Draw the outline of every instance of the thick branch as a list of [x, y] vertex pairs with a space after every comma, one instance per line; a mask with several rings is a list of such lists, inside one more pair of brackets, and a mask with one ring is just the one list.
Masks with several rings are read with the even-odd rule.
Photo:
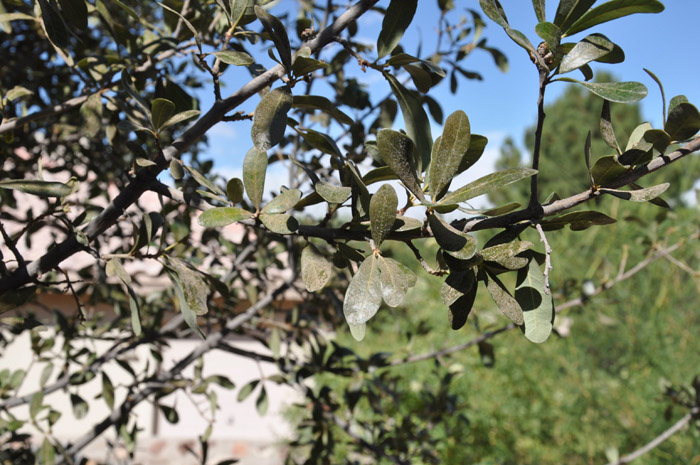
[[[210, 110], [163, 151], [163, 156], [159, 157], [157, 165], [141, 170], [129, 184], [87, 227], [84, 232], [92, 241], [115, 223], [128, 207], [134, 203], [152, 184], [158, 174], [167, 167], [169, 161], [177, 157], [198, 140], [213, 126], [217, 123], [229, 112], [267, 86], [284, 75], [285, 71], [283, 65], [277, 65], [261, 75], [253, 79], [228, 98], [214, 103]], [[0, 295], [29, 283], [40, 274], [53, 269], [64, 260], [82, 249], [75, 236], [71, 236], [39, 259], [14, 271], [11, 275], [0, 280]], [[360, 0], [314, 38], [306, 44], [313, 53], [332, 41], [347, 26], [352, 23], [379, 0]]]

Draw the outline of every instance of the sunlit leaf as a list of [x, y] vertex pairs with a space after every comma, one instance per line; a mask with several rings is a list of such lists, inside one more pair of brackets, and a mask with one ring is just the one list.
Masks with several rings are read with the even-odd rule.
[[228, 198], [233, 204], [237, 204], [241, 202], [243, 198], [244, 190], [244, 186], [242, 180], [235, 177], [230, 179], [227, 183], [226, 189], [226, 193]]
[[302, 193], [299, 189], [289, 189], [282, 192], [277, 196], [275, 197], [262, 208], [262, 213], [270, 214], [283, 213], [292, 208], [301, 199]]
[[252, 56], [245, 52], [229, 50], [223, 50], [212, 53], [217, 57], [224, 63], [229, 64], [237, 66], [247, 66], [253, 64], [255, 61]]
[[534, 10], [538, 21], [542, 22], [546, 21], [545, 12], [545, 0], [532, 0]]
[[204, 211], [197, 219], [198, 224], [204, 227], [213, 228], [226, 226], [243, 219], [251, 218], [253, 214], [241, 208], [233, 207], [216, 207]]
[[259, 218], [260, 220], [267, 229], [278, 234], [290, 234], [294, 232], [298, 229], [299, 225], [298, 221], [293, 216], [286, 214], [261, 214]]
[[619, 198], [636, 202], [644, 202], [653, 200], [662, 194], [669, 188], [670, 184], [668, 183], [663, 183], [661, 184], [647, 188], [628, 191], [615, 189], [609, 189], [603, 188], [599, 190], [602, 192], [607, 193]]
[[524, 319], [522, 309], [516, 300], [505, 287], [504, 285], [495, 275], [488, 273], [485, 279], [487, 289], [500, 310], [505, 315], [516, 325], [523, 325]]
[[347, 322], [351, 325], [360, 325], [365, 323], [375, 315], [381, 305], [382, 299], [381, 283], [379, 266], [375, 255], [372, 254], [363, 261], [358, 270], [353, 277], [346, 291], [343, 308], [344, 314]]
[[63, 197], [69, 195], [73, 189], [70, 185], [58, 182], [54, 182], [35, 180], [5, 180], [0, 182], [0, 189], [17, 190], [26, 193], [34, 195], [50, 197]]
[[436, 241], [444, 251], [458, 259], [466, 260], [474, 256], [477, 246], [476, 239], [470, 235], [462, 232], [449, 225], [440, 215], [436, 213], [428, 216], [428, 220], [431, 230]]
[[647, 94], [647, 88], [642, 84], [638, 82], [612, 82], [608, 83], [586, 82], [579, 81], [571, 78], [563, 77], [554, 81], [561, 81], [578, 83], [593, 93], [612, 102], [625, 103], [634, 103], [643, 99]]
[[[562, 27], [568, 35], [572, 35], [600, 24], [625, 16], [637, 13], [658, 13], [664, 10], [664, 5], [660, 2], [656, 0], [611, 0], [589, 11], [568, 28]], [[591, 6], [595, 1], [590, 1]]]
[[337, 204], [343, 204], [350, 196], [352, 189], [351, 187], [341, 187], [332, 185], [326, 182], [320, 181], [314, 186], [317, 193], [327, 202]]
[[512, 40], [519, 45], [533, 56], [534, 56], [538, 53], [535, 48], [529, 40], [526, 35], [519, 31], [506, 26], [505, 31]]
[[528, 267], [522, 269], [518, 272], [515, 293], [515, 298], [523, 311], [523, 330], [526, 338], [535, 343], [541, 343], [547, 340], [552, 331], [555, 311], [551, 292], [546, 294], [545, 289], [546, 284], [544, 275], [536, 260], [531, 259]]
[[379, 256], [378, 261], [380, 272], [380, 282], [383, 300], [389, 307], [396, 307], [402, 304], [405, 298], [408, 289], [414, 286], [417, 279], [415, 274], [409, 268], [397, 261], [390, 258]]
[[377, 144], [380, 155], [384, 161], [394, 172], [409, 190], [418, 198], [423, 200], [425, 197], [420, 186], [416, 172], [414, 152], [415, 147], [411, 139], [407, 136], [397, 131], [389, 129], [381, 129], [377, 135]]
[[559, 67], [559, 73], [564, 74], [579, 68], [593, 61], [600, 59], [614, 50], [614, 44], [602, 34], [591, 34], [580, 41], [563, 58]]
[[452, 204], [466, 201], [517, 181], [534, 175], [537, 171], [529, 168], [515, 168], [495, 172], [478, 179], [448, 194], [441, 199], [440, 203], [445, 204]]
[[327, 258], [322, 255], [314, 245], [309, 243], [303, 250], [301, 256], [301, 274], [302, 280], [306, 288], [310, 292], [314, 292], [323, 288], [331, 278], [332, 268], [331, 262]]
[[165, 129], [166, 128], [182, 122], [197, 116], [202, 112], [198, 110], [187, 110], [176, 114], [170, 118], [164, 123], [162, 124], [161, 129]]
[[481, 8], [486, 15], [491, 19], [505, 29], [509, 26], [508, 21], [502, 6], [498, 0], [479, 0]]
[[267, 153], [254, 147], [250, 149], [244, 158], [242, 172], [245, 189], [254, 207], [259, 210], [264, 191], [265, 177], [268, 162]]
[[314, 109], [318, 109], [327, 113], [339, 122], [348, 125], [353, 124], [353, 119], [338, 109], [338, 107], [325, 97], [312, 95], [294, 95], [292, 104], [293, 108]]
[[539, 37], [543, 39], [547, 45], [549, 50], [556, 54], [560, 44], [562, 35], [561, 31], [555, 24], [548, 22], [539, 22], [535, 27], [535, 31]]
[[248, 398], [259, 384], [259, 380], [254, 380], [249, 382], [240, 389], [237, 396], [237, 402], [241, 402]]
[[567, 33], [571, 26], [589, 10], [596, 0], [560, 0], [553, 23], [560, 28], [562, 32]]
[[287, 118], [287, 114], [291, 108], [293, 99], [291, 91], [288, 86], [284, 86], [273, 89], [265, 95], [257, 106], [254, 113], [253, 124], [251, 130], [251, 136], [256, 148], [261, 151], [265, 151], [275, 146], [282, 140], [286, 128]]
[[154, 129], [159, 130], [173, 115], [175, 111], [175, 104], [169, 100], [161, 98], [157, 98], [152, 101], [151, 109], [152, 119]]

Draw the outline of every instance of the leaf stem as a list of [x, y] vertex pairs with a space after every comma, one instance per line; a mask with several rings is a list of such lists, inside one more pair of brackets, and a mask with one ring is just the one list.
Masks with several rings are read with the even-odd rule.
[[[548, 69], [539, 68], [539, 84], [538, 107], [538, 115], [533, 152], [532, 163], [532, 169], [539, 170], [539, 162], [544, 121], [546, 116], [544, 109], [544, 99], [546, 87], [549, 82]], [[531, 193], [529, 207], [533, 208], [539, 205], [538, 196], [538, 172], [531, 177]]]

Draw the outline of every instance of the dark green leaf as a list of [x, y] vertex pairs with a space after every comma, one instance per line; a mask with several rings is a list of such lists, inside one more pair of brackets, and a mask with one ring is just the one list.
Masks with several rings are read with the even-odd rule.
[[611, 0], [589, 11], [574, 23], [566, 32], [569, 36], [600, 24], [625, 16], [637, 13], [658, 13], [664, 10], [664, 5], [660, 2], [656, 0]]
[[548, 49], [556, 55], [558, 50], [561, 39], [562, 34], [560, 29], [554, 24], [549, 22], [540, 22], [535, 26], [535, 30], [536, 34], [544, 40], [547, 45]]
[[320, 181], [314, 185], [316, 191], [326, 202], [336, 204], [343, 204], [349, 197], [352, 190], [350, 187], [340, 187], [332, 185], [326, 182]]
[[464, 271], [453, 271], [446, 280], [441, 290], [441, 296], [443, 300], [448, 307], [448, 321], [452, 330], [457, 330], [462, 328], [467, 320], [474, 303], [478, 288], [473, 269]]
[[592, 172], [591, 163], [591, 131], [589, 130], [584, 147], [584, 153], [585, 161], [587, 169], [591, 183], [591, 186], [595, 185], [595, 180]]
[[329, 260], [321, 254], [313, 244], [309, 243], [303, 250], [301, 256], [301, 274], [302, 280], [306, 288], [310, 292], [314, 292], [320, 290], [327, 284], [331, 277], [332, 270], [332, 266]]
[[394, 172], [389, 166], [381, 166], [383, 167], [376, 168], [366, 173], [362, 178], [365, 185], [370, 185], [377, 182], [399, 179]]
[[48, 437], [45, 437], [41, 445], [37, 458], [40, 465], [53, 465], [55, 462], [55, 451], [53, 446], [49, 441]]
[[301, 129], [295, 129], [304, 139], [308, 144], [322, 152], [342, 158], [343, 156], [334, 139], [328, 135], [311, 129], [299, 130]]
[[457, 171], [462, 160], [469, 147], [471, 135], [469, 119], [463, 111], [459, 110], [450, 115], [446, 120], [442, 136], [438, 139], [433, 147], [429, 175], [429, 184], [433, 201], [438, 201], [441, 194], [450, 184]]
[[233, 26], [242, 26], [246, 22], [250, 22], [243, 19], [247, 16], [254, 16], [254, 12], [253, 7], [257, 1], [253, 0], [230, 0], [231, 19]]
[[663, 121], [666, 121], [666, 100], [664, 88], [662, 83], [660, 79], [651, 71], [645, 68], [642, 68], [655, 82], [659, 87], [662, 99], [662, 109]]
[[194, 26], [182, 15], [177, 11], [160, 2], [157, 2], [160, 6], [171, 13], [175, 14], [192, 33], [194, 38], [201, 53], [202, 49], [201, 38], [200, 40], [200, 35]]
[[233, 204], [237, 204], [242, 201], [244, 192], [244, 188], [242, 180], [234, 177], [230, 179], [227, 183], [226, 189], [226, 193], [228, 198]]
[[143, 113], [144, 117], [148, 119], [152, 119], [150, 109], [146, 101], [137, 91], [133, 84], [132, 79], [130, 75], [126, 69], [123, 69], [121, 76], [121, 83], [129, 95], [140, 109]]
[[177, 424], [179, 421], [179, 416], [177, 412], [174, 408], [167, 406], [158, 404], [158, 406], [167, 422], [173, 424]]
[[426, 67], [427, 67], [429, 71], [439, 76], [443, 77], [446, 75], [444, 70], [438, 65], [434, 62], [430, 60], [424, 60], [408, 54], [402, 52], [392, 56], [387, 60], [386, 64], [392, 66], [401, 66], [413, 63], [420, 63]]
[[560, 0], [556, 13], [554, 23], [556, 25], [560, 28], [562, 32], [569, 34], [574, 34], [568, 32], [571, 25], [584, 15], [595, 2], [597, 0]]
[[213, 228], [226, 226], [241, 220], [251, 218], [253, 214], [241, 208], [235, 207], [218, 207], [205, 210], [198, 218], [198, 224], [204, 227]]
[[179, 259], [173, 258], [169, 258], [168, 263], [172, 269], [176, 272], [179, 279], [178, 281], [182, 288], [187, 305], [194, 311], [196, 315], [205, 315], [208, 311], [208, 307], [207, 303], [209, 291], [209, 286], [198, 271], [194, 270], [185, 262]]
[[398, 203], [398, 198], [392, 186], [384, 183], [372, 197], [370, 203], [370, 216], [371, 234], [376, 248], [378, 249], [393, 227], [396, 218]]
[[416, 152], [414, 156], [416, 156], [415, 165], [418, 172], [422, 172], [424, 168], [428, 166], [433, 142], [430, 125], [427, 115], [424, 110], [420, 101], [413, 92], [401, 85], [395, 77], [387, 73], [383, 74], [389, 82], [391, 88], [399, 104], [404, 120], [406, 132], [411, 139], [415, 144]]
[[509, 27], [508, 21], [502, 6], [498, 0], [479, 0], [481, 8], [486, 15], [495, 22], [505, 29]]
[[616, 223], [616, 220], [602, 213], [594, 211], [578, 211], [576, 212], [567, 213], [550, 220], [542, 220], [541, 224], [544, 230], [547, 231], [560, 229], [569, 224], [571, 231], [577, 231], [584, 230], [593, 225], [604, 225]]
[[413, 19], [416, 11], [418, 0], [391, 0], [384, 17], [381, 30], [377, 42], [377, 53], [379, 59], [389, 54], [398, 44], [401, 38]]
[[41, 17], [48, 37], [53, 44], [58, 48], [65, 49], [68, 45], [68, 31], [67, 31], [60, 15], [54, 6], [47, 0], [38, 0], [39, 5], [42, 13]]
[[265, 176], [268, 162], [267, 153], [254, 147], [248, 151], [243, 162], [243, 181], [247, 194], [256, 210], [259, 210], [264, 190]]
[[671, 140], [680, 141], [688, 139], [694, 136], [700, 129], [700, 114], [695, 106], [689, 103], [678, 103], [669, 113], [668, 118], [664, 127], [665, 132], [670, 136]]
[[546, 21], [545, 10], [545, 0], [532, 0], [534, 10], [538, 21], [542, 22]]
[[205, 187], [215, 194], [222, 196], [226, 196], [222, 189], [209, 180], [204, 175], [194, 168], [186, 165], [182, 165], [185, 169], [193, 177], [196, 182]]
[[579, 68], [591, 62], [599, 59], [610, 53], [614, 50], [615, 45], [602, 34], [591, 34], [576, 44], [563, 58], [559, 67], [559, 73], [564, 74]]
[[533, 56], [534, 56], [538, 53], [527, 37], [522, 32], [513, 29], [509, 27], [505, 27], [505, 31], [512, 40], [519, 45]]
[[515, 293], [515, 297], [523, 312], [523, 328], [526, 338], [535, 343], [541, 343], [547, 340], [552, 330], [555, 312], [551, 293], [545, 292], [546, 283], [544, 275], [535, 259], [531, 259], [528, 267], [521, 269], [518, 273]]
[[263, 416], [267, 413], [269, 406], [269, 401], [265, 387], [264, 388], [264, 384], [256, 400], [256, 409], [259, 415]]
[[114, 408], [114, 388], [113, 384], [107, 375], [103, 370], [102, 375], [102, 397], [106, 403], [110, 410]]
[[416, 172], [414, 152], [415, 147], [411, 139], [407, 136], [397, 131], [389, 129], [381, 129], [377, 135], [377, 144], [380, 155], [384, 161], [392, 170], [410, 191], [419, 199], [424, 200], [425, 197], [420, 186]]
[[172, 176], [176, 180], [181, 180], [184, 176], [184, 171], [182, 163], [178, 160], [172, 159], [169, 165], [169, 170]]
[[58, 0], [64, 17], [70, 26], [79, 30], [83, 30], [87, 29], [88, 23], [88, 9], [85, 0]]
[[422, 227], [423, 223], [419, 220], [415, 218], [397, 215], [395, 223], [392, 229], [398, 232], [418, 229]]
[[413, 65], [404, 65], [403, 67], [410, 75], [415, 86], [417, 90], [423, 93], [427, 93], [430, 89], [432, 85], [432, 79], [429, 73], [421, 67]]
[[82, 419], [87, 415], [88, 411], [88, 405], [86, 401], [81, 397], [75, 394], [71, 394], [70, 397], [73, 413], [76, 419]]
[[334, 105], [331, 101], [324, 97], [312, 95], [297, 95], [293, 97], [293, 102], [292, 104], [293, 108], [312, 109], [317, 109], [322, 110], [341, 123], [349, 125], [354, 124], [352, 118], [338, 109], [337, 105]]
[[373, 253], [362, 262], [357, 272], [353, 277], [346, 291], [343, 308], [344, 314], [348, 324], [357, 326], [365, 323], [375, 315], [381, 304], [382, 298], [380, 272], [376, 256]]
[[311, 58], [297, 55], [292, 66], [292, 70], [295, 76], [303, 76], [311, 73], [318, 70], [327, 68], [329, 66], [328, 63]]
[[436, 241], [444, 251], [458, 259], [465, 260], [469, 259], [474, 256], [476, 249], [476, 239], [470, 235], [456, 229], [449, 224], [438, 214], [435, 213], [428, 216], [428, 220], [431, 230]]
[[152, 101], [151, 110], [153, 126], [156, 131], [160, 129], [173, 115], [175, 111], [175, 104], [167, 99], [157, 98]]
[[262, 7], [255, 5], [254, 10], [255, 14], [261, 22], [265, 30], [271, 37], [279, 54], [282, 63], [288, 71], [292, 69], [292, 62], [291, 49], [287, 32], [282, 22], [276, 17], [266, 12]]
[[480, 253], [485, 261], [491, 261], [502, 265], [507, 263], [513, 257], [531, 248], [533, 243], [526, 241], [514, 241], [495, 245], [483, 249]]
[[675, 107], [681, 103], [690, 103], [685, 95], [680, 95], [673, 97], [670, 101], [668, 110], [669, 114]]
[[299, 226], [298, 221], [293, 216], [286, 214], [261, 214], [259, 218], [260, 220], [267, 229], [278, 234], [290, 234], [296, 231]]
[[197, 323], [197, 315], [194, 309], [189, 306], [187, 298], [184, 291], [184, 285], [181, 280], [180, 275], [175, 269], [166, 268], [168, 275], [172, 282], [176, 297], [178, 298], [180, 310], [187, 325], [198, 335], [203, 339], [205, 338]]
[[476, 134], [472, 134], [470, 140], [469, 148], [463, 157], [458, 169], [458, 173], [461, 173], [467, 170], [477, 162], [483, 154], [486, 146], [488, 142], [488, 138], [484, 136]]
[[283, 139], [287, 121], [287, 114], [291, 108], [293, 99], [290, 89], [286, 86], [273, 89], [263, 97], [255, 110], [251, 134], [254, 143], [256, 148], [261, 151], [265, 151], [277, 145]]
[[504, 285], [495, 275], [488, 273], [485, 278], [486, 287], [492, 298], [503, 314], [507, 316], [515, 325], [523, 325], [524, 320], [523, 311], [518, 302], [509, 292]]
[[617, 179], [621, 176], [627, 173], [627, 169], [617, 161], [615, 156], [606, 156], [599, 158], [592, 168], [591, 171], [595, 184], [599, 186], [604, 186], [609, 184]]
[[7, 189], [16, 190], [34, 195], [50, 197], [63, 197], [69, 195], [73, 189], [70, 185], [62, 183], [36, 180], [5, 180], [0, 182], [0, 189]]
[[569, 78], [563, 77], [555, 80], [556, 81], [574, 82], [580, 84], [593, 93], [612, 102], [625, 103], [632, 103], [642, 100], [647, 94], [647, 89], [643, 84], [636, 82], [614, 82], [606, 83], [584, 82]]
[[648, 188], [628, 191], [613, 189], [600, 189], [601, 192], [607, 193], [619, 198], [636, 202], [643, 202], [650, 201], [656, 198], [666, 191], [670, 185], [669, 183], [664, 183]]
[[517, 181], [534, 175], [537, 171], [529, 168], [514, 168], [495, 172], [478, 179], [443, 197], [440, 202], [442, 204], [451, 204], [463, 202], [489, 192]]
[[230, 50], [223, 50], [212, 53], [224, 63], [232, 65], [241, 66], [247, 66], [253, 64], [255, 61], [252, 56], [245, 52], [236, 51]]

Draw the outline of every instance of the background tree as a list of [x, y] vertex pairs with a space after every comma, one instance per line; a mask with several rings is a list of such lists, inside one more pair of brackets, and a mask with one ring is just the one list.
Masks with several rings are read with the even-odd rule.
[[[463, 401], [452, 389], [459, 367], [437, 373], [441, 382], [406, 388], [404, 379], [383, 368], [443, 357], [466, 347], [478, 346], [487, 365], [494, 355], [486, 340], [519, 327], [528, 341], [543, 343], [553, 331], [554, 291], [568, 292], [550, 276], [552, 253], [547, 232], [565, 227], [575, 230], [613, 223], [617, 217], [574, 207], [605, 196], [632, 202], [658, 201], [668, 184], [640, 188], [634, 183], [699, 149], [700, 118], [696, 108], [679, 95], [665, 106], [663, 128], [644, 127], [614, 143], [611, 118], [603, 114], [601, 136], [617, 154], [601, 158], [584, 157], [592, 167], [577, 193], [546, 202], [541, 179], [545, 174], [544, 97], [546, 88], [580, 69], [586, 79], [577, 83], [607, 101], [633, 104], [647, 93], [640, 82], [591, 83], [591, 62], [621, 62], [620, 47], [595, 32], [572, 44], [566, 38], [628, 14], [661, 12], [663, 5], [655, 0], [626, 5], [614, 0], [591, 9], [594, 2], [560, 2], [552, 22], [545, 21], [544, 2], [534, 2], [540, 46], [512, 27], [498, 1], [481, 0], [482, 11], [524, 49], [539, 78], [539, 99], [531, 168], [504, 169], [459, 187], [452, 180], [473, 166], [485, 149], [487, 138], [472, 132], [469, 117], [461, 109], [445, 117], [430, 90], [448, 76], [452, 92], [459, 90], [459, 79], [480, 77], [461, 66], [473, 51], [488, 52], [502, 69], [506, 58], [482, 38], [485, 23], [478, 12], [460, 18], [451, 2], [437, 2], [441, 12], [435, 53], [408, 55], [399, 42], [416, 13], [417, 1], [394, 0], [379, 8], [376, 0], [360, 0], [352, 5], [301, 3], [295, 15], [286, 15], [265, 1], [101, 2], [39, 0], [2, 2], [0, 43], [12, 58], [0, 66], [3, 148], [1, 231], [4, 243], [0, 282], [3, 316], [3, 346], [28, 334], [36, 364], [46, 367], [40, 385], [28, 393], [19, 392], [26, 371], [0, 372], [0, 431], [12, 445], [1, 449], [8, 461], [26, 460], [32, 451], [14, 446], [26, 440], [20, 428], [30, 423], [45, 435], [38, 453], [40, 463], [71, 463], [91, 441], [112, 428], [132, 454], [138, 437], [134, 407], [153, 400], [170, 422], [179, 419], [168, 396], [178, 391], [209, 402], [208, 426], [201, 434], [200, 462], [207, 463], [206, 446], [217, 414], [216, 386], [233, 389], [236, 383], [223, 374], [202, 377], [202, 356], [214, 348], [277, 364], [280, 373], [239, 387], [239, 400], [254, 395], [261, 415], [267, 410], [267, 386], [273, 383], [296, 386], [306, 397], [290, 462], [358, 461], [439, 463], [445, 458], [464, 459], [459, 445], [448, 440], [468, 431]], [[384, 352], [361, 354], [325, 336], [345, 320], [353, 337], [362, 341], [372, 323], [398, 315], [379, 306], [401, 307], [409, 289], [437, 278], [418, 276], [408, 265], [418, 264], [432, 276], [447, 276], [439, 291], [452, 329], [474, 324], [479, 335], [453, 346], [391, 358]], [[220, 179], [199, 155], [213, 125], [253, 119], [240, 178]], [[44, 397], [59, 390], [69, 395], [77, 418], [90, 408], [79, 387], [101, 382], [101, 399], [111, 412], [71, 444], [62, 444], [53, 433], [61, 414]], [[524, 206], [476, 212], [464, 209], [468, 200], [524, 179], [531, 182]], [[683, 246], [688, 234], [679, 218], [672, 218], [678, 243], [660, 241], [674, 235], [651, 226], [638, 268]], [[167, 339], [202, 337], [202, 341], [169, 369], [158, 370]], [[374, 50], [356, 40], [362, 17], [373, 8], [386, 14]], [[697, 382], [671, 397], [685, 411], [676, 424], [687, 425], [698, 413]], [[73, 295], [77, 311], [68, 316], [43, 305], [42, 297], [57, 291]], [[381, 78], [386, 94], [376, 101], [350, 72], [351, 66]], [[146, 276], [131, 265], [149, 262], [169, 284], [145, 296]], [[267, 196], [266, 174], [277, 164], [288, 168], [289, 184]], [[262, 340], [270, 354], [244, 351], [229, 344], [233, 334]], [[150, 348], [146, 367], [133, 367], [126, 356], [141, 346]], [[276, 312], [288, 290], [303, 295], [293, 312]], [[43, 233], [56, 245], [32, 257], [27, 249]], [[131, 383], [114, 386], [107, 371], [116, 365], [130, 374]], [[622, 271], [593, 294], [627, 278], [625, 253], [615, 262]], [[67, 258], [86, 253], [91, 261], [74, 271], [62, 264]], [[224, 77], [242, 75], [244, 67], [248, 74], [227, 97]], [[206, 86], [214, 96], [212, 105], [200, 104], [193, 90]], [[328, 212], [322, 219], [303, 213], [319, 203]], [[52, 321], [61, 337], [39, 331], [40, 324]], [[445, 126], [439, 138], [433, 135], [428, 115]], [[223, 228], [236, 222], [247, 232], [233, 237]], [[353, 381], [334, 392], [332, 376]], [[382, 416], [353, 415], [358, 404]], [[40, 314], [15, 308], [34, 301]], [[426, 336], [430, 329], [419, 324], [409, 333]], [[115, 315], [100, 310], [103, 302], [114, 303]], [[391, 127], [400, 111], [404, 131]], [[107, 341], [106, 351], [84, 342]], [[459, 217], [450, 224], [443, 215], [456, 211]], [[304, 381], [313, 376], [320, 381], [313, 389]], [[12, 413], [27, 404], [29, 416]], [[474, 306], [487, 296], [490, 307]], [[194, 364], [194, 377], [182, 376]], [[406, 215], [420, 210], [420, 221]]]

